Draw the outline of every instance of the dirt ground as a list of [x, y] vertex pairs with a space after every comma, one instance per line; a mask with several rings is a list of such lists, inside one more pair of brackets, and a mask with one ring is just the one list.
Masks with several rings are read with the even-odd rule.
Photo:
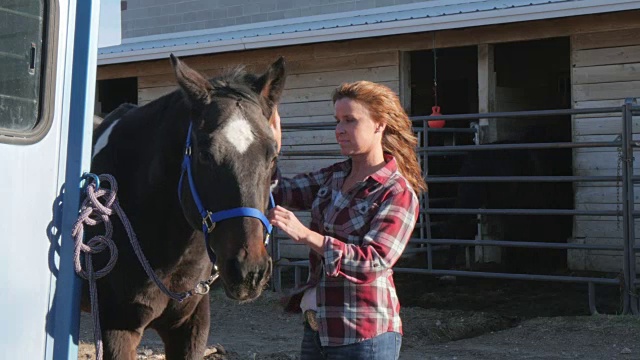
[[[640, 317], [614, 315], [620, 310], [616, 288], [597, 287], [598, 310], [605, 315], [588, 315], [586, 286], [581, 285], [459, 278], [454, 281], [442, 281], [432, 277], [403, 274], [395, 274], [402, 307], [401, 315], [405, 324], [401, 360], [431, 359], [640, 359]], [[211, 300], [211, 327], [208, 352], [204, 359], [298, 359], [302, 330], [300, 314], [285, 314], [279, 304], [280, 294], [269, 291], [254, 302], [238, 304], [226, 298], [220, 288], [213, 288]], [[161, 342], [155, 333], [148, 330], [139, 349], [139, 359], [164, 359]], [[79, 359], [94, 359], [90, 317], [83, 313]]]

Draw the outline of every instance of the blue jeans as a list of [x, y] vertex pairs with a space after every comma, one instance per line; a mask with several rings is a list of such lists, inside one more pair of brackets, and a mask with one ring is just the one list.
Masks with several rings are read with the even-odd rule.
[[357, 343], [341, 346], [321, 346], [318, 332], [314, 331], [305, 323], [304, 328], [304, 334], [301, 346], [301, 360], [398, 360], [402, 341], [401, 334], [394, 332], [387, 332], [370, 339], [365, 340]]

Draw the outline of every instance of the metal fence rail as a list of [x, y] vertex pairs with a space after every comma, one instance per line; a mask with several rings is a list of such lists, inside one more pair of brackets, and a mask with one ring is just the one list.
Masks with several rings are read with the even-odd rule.
[[[627, 99], [622, 107], [484, 113], [474, 114], [412, 117], [414, 128], [422, 138], [422, 146], [416, 149], [422, 160], [424, 177], [428, 183], [529, 182], [614, 182], [621, 184], [622, 189], [621, 206], [620, 210], [530, 209], [488, 209], [430, 208], [429, 193], [424, 194], [417, 228], [420, 235], [409, 242], [417, 246], [412, 252], [425, 252], [427, 256], [427, 268], [394, 268], [394, 271], [442, 276], [446, 275], [487, 278], [587, 283], [589, 306], [592, 313], [596, 313], [595, 296], [595, 284], [621, 286], [623, 305], [622, 313], [640, 315], [640, 301], [638, 294], [640, 283], [636, 273], [636, 253], [640, 251], [640, 244], [636, 246], [635, 220], [640, 214], [634, 207], [634, 184], [640, 183], [640, 176], [635, 176], [633, 167], [634, 149], [640, 147], [640, 142], [633, 141], [633, 114], [640, 114], [640, 109], [633, 99]], [[432, 238], [430, 218], [433, 214], [510, 215], [615, 216], [622, 217], [623, 235], [621, 244], [611, 245], [512, 241], [504, 240], [469, 240]], [[621, 148], [622, 171], [619, 176], [479, 176], [468, 177], [448, 176], [428, 176], [429, 156], [443, 153], [516, 149], [556, 149], [560, 148]], [[621, 276], [611, 278], [485, 272], [438, 269], [433, 269], [433, 253], [436, 247], [444, 245], [479, 246], [588, 250], [609, 250], [622, 252]], [[510, 122], [524, 118], [565, 115], [620, 113], [622, 132], [616, 141], [475, 145], [429, 146], [428, 137], [429, 132], [450, 132], [471, 133], [483, 131], [481, 127], [430, 129], [426, 122], [438, 119], [449, 121], [509, 118]], [[281, 264], [278, 241], [274, 241], [272, 250], [275, 258], [276, 269], [274, 276], [276, 290], [280, 290], [280, 271], [282, 267], [294, 266], [296, 285], [300, 280], [300, 267], [308, 266], [308, 261], [295, 261]], [[333, 129], [334, 123], [308, 125], [300, 124], [284, 125], [283, 129]], [[336, 152], [300, 150], [282, 153], [288, 156], [340, 155]], [[282, 235], [275, 238], [282, 239]]]

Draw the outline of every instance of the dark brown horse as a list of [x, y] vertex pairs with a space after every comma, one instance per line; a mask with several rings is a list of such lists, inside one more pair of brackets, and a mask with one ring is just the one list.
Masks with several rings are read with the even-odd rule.
[[[265, 225], [257, 218], [245, 215], [217, 222], [204, 219], [195, 199], [200, 198], [201, 207], [212, 213], [238, 208], [252, 208], [261, 213], [267, 210], [271, 177], [275, 168], [276, 144], [269, 126], [269, 120], [283, 90], [285, 78], [284, 60], [279, 59], [261, 76], [237, 70], [209, 81], [172, 55], [171, 60], [180, 89], [141, 107], [128, 106], [122, 116], [108, 116], [95, 131], [92, 173], [113, 175], [118, 182], [120, 204], [130, 220], [141, 247], [155, 273], [166, 287], [175, 293], [191, 290], [200, 281], [208, 279], [213, 270], [208, 251], [215, 253], [221, 281], [228, 297], [241, 301], [250, 300], [260, 296], [272, 272], [272, 261], [264, 247]], [[137, 346], [146, 328], [157, 330], [164, 341], [167, 359], [202, 359], [209, 331], [209, 295], [195, 295], [181, 302], [168, 298], [147, 276], [132, 249], [122, 224], [114, 218], [114, 239], [120, 252], [117, 264], [109, 274], [97, 282], [105, 359], [135, 359]], [[108, 259], [105, 254], [94, 257], [94, 268], [102, 268]], [[205, 244], [204, 232], [208, 232], [209, 250]], [[83, 297], [83, 308], [87, 309], [86, 290]], [[187, 141], [191, 146], [185, 151]], [[203, 220], [207, 227], [203, 232]]]

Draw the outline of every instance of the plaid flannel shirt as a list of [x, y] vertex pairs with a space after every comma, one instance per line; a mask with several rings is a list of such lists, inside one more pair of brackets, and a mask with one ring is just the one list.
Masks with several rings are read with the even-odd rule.
[[385, 155], [386, 165], [347, 192], [342, 194], [341, 188], [351, 168], [350, 160], [307, 174], [302, 174], [290, 179], [280, 177], [274, 192], [276, 203], [291, 209], [312, 210], [310, 229], [324, 235], [324, 253], [320, 255], [310, 250], [310, 273], [308, 283], [291, 293], [299, 294], [312, 287], [317, 286], [317, 303], [320, 340], [323, 346], [336, 346], [349, 344], [368, 339], [389, 331], [402, 333], [402, 326], [399, 314], [400, 308], [392, 275], [392, 267], [400, 257], [410, 238], [416, 222], [419, 210], [418, 198], [404, 177], [399, 173], [395, 159], [389, 155]]

